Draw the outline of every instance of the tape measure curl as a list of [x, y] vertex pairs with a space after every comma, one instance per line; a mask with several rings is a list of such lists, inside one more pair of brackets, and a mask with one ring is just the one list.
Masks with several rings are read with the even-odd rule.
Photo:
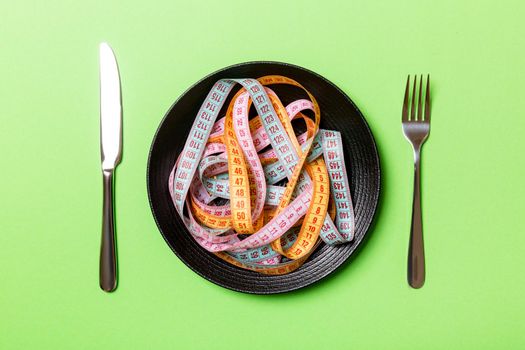
[[[254, 79], [223, 79], [215, 83], [199, 110], [184, 147], [175, 164], [168, 180], [168, 188], [176, 210], [190, 233], [199, 245], [233, 265], [266, 274], [286, 274], [300, 267], [320, 244], [340, 244], [353, 240], [355, 224], [347, 171], [345, 166], [341, 135], [336, 131], [319, 129], [321, 112], [315, 97], [299, 83], [287, 77], [272, 75]], [[270, 86], [282, 84], [302, 89], [308, 98], [296, 100], [285, 106]], [[225, 102], [236, 83], [241, 85], [227, 106], [225, 115], [217, 120]], [[292, 124], [292, 120], [303, 120], [307, 131], [298, 132]], [[250, 108], [253, 104], [258, 115], [250, 118]], [[307, 116], [313, 112], [314, 118]]]

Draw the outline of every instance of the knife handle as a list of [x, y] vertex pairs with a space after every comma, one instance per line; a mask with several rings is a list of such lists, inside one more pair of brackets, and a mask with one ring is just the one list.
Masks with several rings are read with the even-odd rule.
[[114, 203], [113, 188], [114, 184], [113, 177], [113, 170], [103, 170], [103, 213], [102, 234], [100, 256], [100, 268], [99, 272], [100, 282], [100, 287], [107, 292], [111, 292], [115, 290], [117, 286], [116, 246], [115, 241], [114, 208]]

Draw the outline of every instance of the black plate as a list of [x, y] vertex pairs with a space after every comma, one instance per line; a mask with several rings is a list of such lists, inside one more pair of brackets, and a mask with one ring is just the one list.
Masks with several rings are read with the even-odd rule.
[[[153, 140], [148, 161], [147, 178], [148, 193], [152, 211], [158, 226], [166, 242], [180, 259], [195, 272], [212, 282], [230, 289], [247, 293], [268, 294], [291, 291], [310, 285], [331, 273], [344, 263], [356, 250], [363, 240], [372, 221], [378, 203], [380, 188], [380, 167], [378, 153], [373, 136], [363, 116], [351, 99], [338, 88], [320, 75], [300, 67], [288, 64], [275, 62], [249, 62], [227, 67], [207, 76], [188, 89], [172, 106], [163, 119]], [[235, 267], [223, 261], [200, 247], [186, 230], [173, 205], [168, 190], [167, 181], [177, 155], [181, 152], [197, 111], [214, 83], [221, 78], [254, 78], [274, 74], [287, 76], [299, 82], [315, 96], [321, 108], [321, 127], [340, 131], [344, 143], [345, 161], [348, 168], [356, 220], [356, 234], [353, 242], [339, 246], [321, 245], [298, 270], [283, 276], [269, 276]], [[272, 85], [284, 104], [306, 96], [295, 87]]]

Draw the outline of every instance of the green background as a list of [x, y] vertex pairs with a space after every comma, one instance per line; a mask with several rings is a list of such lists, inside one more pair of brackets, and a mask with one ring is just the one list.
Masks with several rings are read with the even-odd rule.
[[[0, 148], [2, 165], [0, 187], [0, 349], [269, 349], [523, 349], [525, 345], [525, 259], [523, 161], [525, 58], [525, 4], [521, 1], [287, 1], [43, 1], [0, 1]], [[164, 113], [183, 91], [203, 76], [224, 66], [249, 60], [278, 60], [300, 65], [326, 76], [352, 97], [367, 118], [377, 140], [382, 159], [383, 181], [382, 204], [371, 238], [356, 259], [333, 276], [311, 288], [284, 295], [256, 296], [229, 291], [198, 277], [172, 253], [157, 230], [148, 205], [145, 177], [147, 156], [152, 137]], [[98, 43], [104, 40], [112, 44], [120, 64], [124, 110], [124, 159], [118, 171], [117, 202], [120, 285], [114, 294], [106, 294], [98, 288], [98, 261], [101, 219], [101, 183], [99, 147]], [[423, 150], [423, 199], [428, 281], [422, 290], [409, 289], [405, 277], [412, 190], [412, 153], [401, 132], [401, 107], [406, 74], [429, 72], [433, 80], [433, 120], [431, 135]]]

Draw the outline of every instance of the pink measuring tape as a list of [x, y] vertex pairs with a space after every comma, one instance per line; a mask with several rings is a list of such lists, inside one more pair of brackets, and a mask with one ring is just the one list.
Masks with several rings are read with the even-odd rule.
[[[226, 261], [239, 267], [267, 274], [285, 274], [297, 269], [322, 242], [332, 245], [349, 242], [353, 239], [355, 226], [354, 215], [340, 132], [319, 129], [321, 112], [315, 98], [298, 82], [284, 76], [266, 76], [258, 79], [224, 79], [215, 83], [200, 108], [183, 149], [170, 175], [168, 186], [175, 207], [186, 227], [199, 245]], [[285, 107], [271, 87], [275, 84], [284, 84], [303, 89], [310, 98], [294, 101]], [[229, 103], [225, 116], [216, 120], [233, 86], [238, 83], [242, 86]], [[303, 121], [307, 132], [298, 132], [292, 124], [294, 120]], [[258, 116], [250, 117], [250, 107], [253, 103]], [[306, 115], [313, 112], [314, 119]]]

